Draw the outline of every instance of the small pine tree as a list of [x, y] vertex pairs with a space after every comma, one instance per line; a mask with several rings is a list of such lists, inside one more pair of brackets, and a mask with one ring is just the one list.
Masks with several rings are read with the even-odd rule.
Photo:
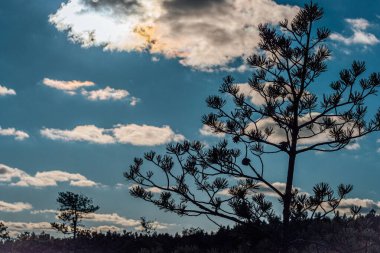
[[53, 228], [65, 234], [73, 234], [73, 238], [76, 239], [78, 232], [78, 228], [83, 217], [87, 214], [92, 213], [98, 210], [100, 206], [93, 206], [93, 200], [81, 194], [78, 194], [67, 191], [68, 192], [60, 192], [57, 201], [59, 205], [58, 212], [58, 218], [63, 222], [59, 223], [54, 222], [50, 224]]

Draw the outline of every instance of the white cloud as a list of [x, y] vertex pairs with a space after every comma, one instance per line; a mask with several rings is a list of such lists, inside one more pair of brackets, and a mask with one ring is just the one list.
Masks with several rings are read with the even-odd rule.
[[[91, 81], [76, 81], [78, 80], [67, 81], [55, 80], [47, 78], [43, 78], [43, 84], [50, 87], [57, 89], [62, 90], [67, 94], [72, 95], [77, 95], [76, 89], [82, 88], [80, 94], [90, 101], [94, 101], [117, 100], [123, 100], [127, 98], [130, 94], [127, 90], [121, 89], [115, 89], [108, 86], [102, 89], [92, 90], [88, 91], [82, 87], [90, 87], [95, 85], [95, 83]], [[132, 96], [129, 100], [130, 105], [135, 106], [141, 99]]]
[[150, 59], [154, 62], [156, 62], [160, 61], [160, 58], [156, 56], [154, 56]]
[[[329, 131], [320, 132], [319, 126], [315, 123], [312, 130], [304, 128], [300, 130], [298, 144], [301, 146], [305, 146], [334, 140], [334, 138], [330, 135]], [[287, 136], [286, 131], [278, 126], [271, 118], [262, 118], [257, 123], [257, 127], [259, 130], [263, 130], [268, 127], [273, 129], [272, 134], [268, 137], [268, 141], [279, 144], [279, 143], [287, 141]], [[299, 118], [299, 124], [302, 124], [313, 119], [320, 114], [317, 112], [312, 112]], [[257, 128], [255, 126], [252, 122], [246, 129], [246, 133]], [[361, 145], [350, 144], [347, 149], [358, 149]], [[343, 121], [335, 116], [327, 116], [327, 117], [338, 122], [338, 123]], [[343, 127], [343, 131], [351, 128], [353, 124], [348, 123]], [[357, 134], [358, 129], [353, 128], [354, 133], [352, 134]], [[316, 121], [318, 122], [324, 122], [322, 117]], [[320, 133], [318, 134], [314, 136], [314, 133]]]
[[41, 130], [41, 135], [52, 140], [75, 141], [82, 141], [99, 144], [115, 144], [113, 143], [130, 144], [140, 146], [149, 146], [160, 145], [175, 141], [181, 141], [185, 139], [184, 135], [175, 134], [172, 129], [168, 126], [157, 127], [153, 126], [131, 124], [125, 125], [119, 124], [110, 129], [99, 128], [94, 125], [88, 125], [78, 126], [71, 130], [50, 129], [46, 128]]
[[127, 90], [117, 89], [112, 88], [107, 86], [106, 88], [97, 90], [87, 91], [83, 89], [82, 88], [81, 94], [88, 99], [93, 101], [102, 100], [121, 100], [125, 98], [130, 94]]
[[0, 126], [0, 135], [5, 136], [14, 136], [16, 140], [21, 140], [19, 141], [29, 138], [29, 136], [26, 132], [18, 130], [17, 130], [14, 128], [1, 128]]
[[357, 19], [345, 19], [345, 21], [351, 25], [353, 29], [355, 29], [364, 30], [368, 28], [370, 24], [369, 24], [368, 20], [367, 20], [363, 18], [359, 18]]
[[12, 95], [16, 95], [16, 94], [15, 90], [8, 88], [4, 86], [0, 85], [0, 96]]
[[380, 209], [380, 201], [378, 202], [375, 201], [370, 199], [350, 198], [346, 199], [343, 199], [340, 204], [337, 210], [341, 213], [344, 213], [349, 215], [351, 214], [350, 210], [352, 206], [358, 206], [362, 207], [361, 213], [367, 213], [369, 210], [374, 209], [375, 211], [379, 211]]
[[[100, 230], [104, 232], [110, 230], [110, 228], [120, 229], [121, 228], [116, 226], [127, 227], [134, 227], [137, 231], [141, 225], [140, 220], [126, 218], [116, 213], [90, 213], [83, 216], [83, 221], [100, 223], [104, 223], [103, 225], [95, 227], [95, 226], [91, 227], [92, 231], [93, 230], [99, 231]], [[59, 211], [50, 209], [44, 209], [42, 210], [35, 210], [31, 211], [31, 214], [49, 214], [49, 213], [58, 215]], [[168, 224], [155, 221], [154, 224], [157, 225], [157, 229], [164, 229], [175, 224]]]
[[333, 40], [341, 42], [347, 45], [357, 44], [368, 45], [374, 45], [379, 43], [380, 41], [379, 40], [374, 34], [366, 32], [366, 30], [370, 25], [370, 24], [367, 20], [362, 18], [357, 18], [359, 19], [345, 19], [345, 20], [350, 26], [351, 31], [352, 29], [353, 35], [346, 37], [343, 35], [339, 33], [332, 33], [330, 37]]
[[359, 147], [361, 147], [359, 143], [355, 142], [354, 143], [347, 145], [345, 148], [349, 150], [357, 150], [361, 148]]
[[34, 214], [43, 214], [52, 213], [56, 214], [57, 212], [57, 210], [51, 209], [45, 209], [41, 210], [33, 210], [29, 213]]
[[126, 1], [118, 0], [112, 1], [100, 0], [96, 1], [84, 0], [71, 0], [65, 4], [54, 14], [50, 15], [49, 21], [61, 31], [67, 31], [69, 38], [85, 47], [96, 46], [102, 47], [106, 50], [125, 51], [139, 51], [148, 50], [153, 54], [160, 54], [170, 58], [175, 57], [179, 58], [181, 64], [195, 68], [205, 70], [216, 67], [225, 67], [236, 59], [244, 58], [257, 48], [259, 41], [257, 26], [261, 23], [269, 23], [276, 24], [285, 18], [291, 19], [298, 11], [298, 7], [278, 4], [272, 0], [241, 0], [219, 1], [212, 0], [198, 1], [163, 0], [153, 1], [136, 0]]
[[239, 89], [239, 94], [242, 94], [247, 97], [250, 98], [250, 102], [255, 105], [264, 105], [266, 102], [264, 97], [250, 87], [248, 83], [239, 83], [237, 85]]
[[119, 225], [126, 227], [134, 227], [140, 225], [140, 221], [139, 220], [129, 219], [126, 218], [121, 216], [116, 213], [107, 214], [95, 213], [91, 213], [86, 215], [83, 219], [87, 221], [98, 222], [107, 222]]
[[32, 209], [32, 205], [28, 203], [23, 202], [19, 202], [9, 203], [4, 201], [0, 201], [0, 211], [3, 212], [20, 212], [25, 210], [29, 210]]
[[109, 231], [112, 232], [122, 232], [123, 228], [122, 228], [115, 226], [105, 225], [102, 225], [98, 226], [93, 226], [89, 228], [91, 231], [95, 231], [101, 233], [105, 233]]
[[201, 129], [199, 129], [200, 134], [204, 136], [212, 136], [222, 138], [226, 135], [223, 133], [215, 133], [210, 126], [206, 125], [203, 125]]
[[131, 97], [130, 101], [130, 105], [132, 106], [136, 106], [139, 101], [140, 103], [140, 99], [135, 97]]
[[46, 78], [43, 79], [43, 84], [52, 88], [62, 90], [71, 95], [72, 95], [76, 94], [75, 90], [80, 89], [78, 88], [85, 87], [93, 86], [96, 84], [90, 81], [76, 81], [78, 80], [66, 81], [57, 80]]
[[0, 164], [0, 182], [6, 183], [15, 186], [30, 187], [28, 186], [36, 187], [40, 187], [57, 186], [58, 183], [63, 182], [68, 182], [71, 186], [86, 187], [92, 187], [97, 186], [100, 184], [87, 179], [85, 176], [78, 173], [71, 173], [63, 171], [57, 170], [37, 172], [34, 176], [31, 175], [22, 170], [16, 168], [12, 168], [4, 164]]
[[175, 134], [172, 129], [168, 126], [157, 127], [153, 126], [143, 125], [135, 125], [137, 124], [122, 125], [120, 124], [115, 126], [113, 130], [114, 135], [117, 142], [125, 144], [126, 143], [139, 146], [152, 146], [165, 144], [172, 141], [177, 142], [185, 140], [184, 136], [180, 134]]
[[55, 140], [72, 141], [84, 141], [92, 143], [102, 144], [106, 144], [115, 143], [113, 136], [109, 135], [109, 131], [105, 129], [96, 127], [95, 125], [82, 125], [78, 126], [71, 130], [65, 130], [46, 128], [40, 131], [41, 135], [49, 139]]

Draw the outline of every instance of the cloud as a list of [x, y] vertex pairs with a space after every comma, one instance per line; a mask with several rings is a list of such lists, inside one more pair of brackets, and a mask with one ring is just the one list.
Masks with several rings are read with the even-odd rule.
[[93, 86], [96, 84], [90, 81], [76, 81], [78, 80], [66, 81], [57, 80], [46, 78], [43, 79], [43, 84], [52, 88], [62, 90], [71, 95], [72, 95], [76, 94], [75, 90], [80, 89], [78, 88], [85, 87]]
[[165, 144], [174, 141], [182, 141], [186, 138], [180, 134], [175, 134], [172, 129], [168, 126], [157, 127], [153, 126], [131, 124], [125, 125], [119, 124], [110, 129], [99, 128], [94, 125], [86, 125], [78, 126], [71, 130], [50, 129], [46, 128], [41, 130], [41, 135], [52, 140], [75, 141], [81, 141], [99, 144], [113, 144], [117, 143], [126, 144], [130, 144], [140, 146], [152, 146]]
[[349, 150], [357, 150], [361, 148], [359, 147], [361, 147], [359, 143], [355, 142], [354, 143], [347, 145], [345, 148]]
[[[160, 193], [163, 191], [160, 188], [156, 187], [148, 187], [143, 189], [145, 189], [145, 191], [153, 193]], [[128, 189], [130, 190], [140, 185], [136, 184], [133, 184], [129, 186]], [[115, 186], [120, 189], [121, 188], [125, 186], [123, 184], [119, 185], [119, 184]]]
[[57, 210], [51, 209], [45, 209], [41, 210], [33, 210], [29, 213], [34, 214], [43, 214], [52, 213], [56, 214], [57, 212]]
[[165, 144], [173, 141], [177, 142], [185, 140], [184, 136], [180, 134], [175, 134], [169, 126], [165, 125], [161, 127], [150, 126], [146, 125], [138, 125], [134, 124], [124, 125], [118, 124], [113, 130], [114, 135], [117, 142], [121, 143], [126, 144], [126, 143], [139, 146], [152, 146]]
[[28, 231], [43, 230], [51, 230], [51, 224], [48, 222], [34, 222], [36, 223], [30, 222], [19, 222], [5, 221], [1, 221], [5, 224], [4, 225], [8, 227], [8, 230], [20, 232]]
[[[83, 221], [101, 223], [105, 224], [97, 227], [91, 227], [92, 230], [100, 231], [106, 231], [111, 230], [108, 228], [119, 229], [121, 228], [117, 226], [126, 227], [134, 227], [138, 231], [141, 225], [140, 220], [131, 219], [121, 216], [116, 213], [90, 213], [83, 216]], [[56, 214], [60, 211], [49, 209], [45, 209], [43, 210], [35, 210], [31, 211], [31, 214], [45, 214], [49, 213]], [[154, 223], [157, 229], [165, 229], [175, 224], [168, 224], [155, 221]]]
[[3, 212], [20, 212], [25, 210], [29, 210], [32, 209], [32, 205], [28, 203], [23, 202], [19, 202], [9, 203], [4, 201], [0, 201], [0, 211]]
[[374, 45], [379, 43], [380, 42], [378, 38], [373, 34], [371, 33], [367, 33], [366, 31], [370, 24], [367, 20], [362, 18], [357, 18], [359, 19], [345, 19], [346, 22], [350, 25], [350, 29], [351, 29], [353, 33], [351, 36], [347, 37], [339, 33], [332, 33], [330, 37], [331, 39], [336, 41], [341, 42], [347, 45], [357, 44], [368, 45]]
[[106, 214], [95, 213], [86, 214], [85, 218], [83, 219], [87, 221], [98, 222], [107, 222], [119, 225], [126, 227], [134, 227], [140, 225], [140, 221], [139, 220], [129, 219], [126, 218], [121, 216], [116, 213]]
[[40, 131], [41, 135], [49, 139], [55, 140], [70, 141], [83, 141], [92, 143], [103, 144], [108, 144], [115, 143], [113, 136], [109, 135], [109, 131], [105, 129], [96, 127], [95, 125], [82, 125], [78, 126], [71, 130], [65, 130], [46, 128]]
[[206, 125], [203, 125], [201, 129], [199, 129], [200, 134], [204, 136], [212, 136], [222, 138], [226, 135], [223, 133], [215, 133], [210, 126]]
[[4, 86], [0, 85], [0, 96], [12, 95], [16, 95], [16, 94], [15, 90], [8, 88]]
[[350, 208], [353, 206], [362, 206], [361, 213], [366, 213], [371, 210], [374, 209], [375, 211], [379, 211], [380, 209], [380, 201], [378, 202], [375, 201], [370, 199], [350, 198], [346, 199], [343, 199], [340, 204], [337, 210], [341, 213], [350, 214]]
[[[142, 230], [141, 224], [140, 220], [130, 219], [123, 217], [116, 213], [107, 214], [95, 213], [89, 213], [84, 216], [83, 219], [85, 221], [110, 223], [124, 227], [133, 227], [137, 230]], [[176, 224], [172, 224], [162, 223], [154, 220], [153, 225], [156, 229], [166, 229], [171, 226], [173, 226]], [[106, 229], [110, 228], [114, 229], [119, 227], [104, 225], [100, 227], [102, 227], [103, 231], [109, 231]]]
[[17, 140], [21, 141], [28, 138], [29, 138], [29, 136], [26, 132], [18, 130], [17, 130], [14, 128], [1, 128], [0, 126], [0, 135], [3, 136], [14, 136], [16, 141]]
[[63, 171], [57, 170], [37, 172], [34, 176], [31, 175], [22, 170], [16, 168], [12, 168], [4, 164], [0, 164], [0, 182], [9, 184], [13, 186], [30, 187], [37, 187], [39, 188], [51, 186], [57, 186], [58, 183], [63, 182], [68, 182], [70, 185], [80, 187], [94, 187], [100, 185], [100, 184], [87, 179], [86, 177], [78, 173], [71, 173]]
[[239, 83], [237, 85], [239, 89], [239, 94], [242, 94], [247, 97], [250, 98], [250, 102], [255, 105], [262, 105], [266, 104], [265, 98], [262, 96], [256, 91], [251, 88], [248, 83]]
[[99, 233], [105, 233], [109, 231], [112, 232], [122, 232], [123, 229], [119, 227], [115, 226], [103, 225], [99, 226], [93, 226], [89, 228], [91, 231], [95, 231]]
[[100, 100], [121, 100], [125, 98], [129, 95], [129, 92], [125, 90], [119, 89], [115, 89], [107, 86], [106, 88], [97, 90], [87, 91], [83, 89], [82, 88], [81, 94], [89, 100], [95, 101]]
[[[319, 133], [320, 131], [318, 124], [314, 124], [312, 129], [302, 128], [299, 133], [299, 137], [298, 144], [301, 146], [305, 146], [334, 140], [333, 136], [331, 136], [329, 131], [326, 131]], [[268, 141], [279, 144], [279, 143], [287, 141], [287, 135], [285, 130], [281, 128], [270, 118], [262, 118], [257, 123], [257, 127], [259, 130], [263, 130], [266, 128], [272, 128], [273, 130], [272, 134], [268, 137]], [[299, 117], [299, 124], [302, 124], [313, 119], [320, 114], [317, 112], [312, 112], [310, 113]], [[250, 123], [246, 129], [246, 133], [250, 133], [248, 132], [256, 129], [254, 123]], [[338, 123], [343, 121], [339, 117], [326, 115], [325, 118], [329, 118], [336, 121]], [[360, 148], [360, 144], [350, 144], [347, 149], [351, 149], [351, 150]], [[347, 123], [343, 128], [343, 130], [351, 129], [352, 125], [351, 123]], [[319, 123], [324, 121], [323, 117], [322, 117], [315, 122]], [[354, 135], [357, 134], [358, 129], [354, 128]], [[288, 134], [288, 135], [290, 139], [290, 134]]]
[[274, 0], [223, 0], [219, 1], [211, 0], [200, 1], [166, 0], [151, 1], [145, 0], [96, 0], [71, 0], [64, 4], [53, 14], [49, 16], [49, 20], [58, 30], [67, 32], [69, 38], [74, 42], [79, 43], [84, 47], [98, 46], [111, 51], [148, 51], [154, 55], [161, 54], [168, 58], [178, 58], [181, 64], [190, 67], [203, 70], [209, 70], [218, 67], [226, 67], [237, 59], [245, 58], [256, 49], [260, 40], [257, 26], [261, 23], [267, 23], [276, 24], [285, 18], [291, 19], [298, 12], [299, 8], [294, 6], [277, 4]]
[[132, 106], [136, 106], [139, 101], [140, 103], [140, 99], [135, 97], [131, 97], [130, 101], [130, 105]]
[[[80, 94], [90, 101], [122, 100], [126, 99], [130, 94], [127, 90], [121, 89], [115, 89], [108, 86], [102, 89], [92, 90], [88, 91], [82, 87], [88, 87], [95, 86], [95, 83], [91, 81], [79, 81], [75, 80], [71, 81], [65, 81], [55, 80], [47, 78], [43, 78], [43, 83], [47, 86], [57, 89], [62, 90], [67, 94], [72, 95], [77, 95], [76, 89], [82, 88]], [[131, 106], [135, 106], [141, 99], [132, 96], [129, 100]]]

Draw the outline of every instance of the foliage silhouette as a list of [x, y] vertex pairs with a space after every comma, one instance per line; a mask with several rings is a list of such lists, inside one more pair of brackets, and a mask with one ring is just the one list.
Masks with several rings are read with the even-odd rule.
[[3, 224], [5, 223], [1, 222], [0, 223], [0, 239], [3, 240], [9, 239], [9, 232], [7, 230], [8, 227]]
[[[259, 224], [261, 231], [265, 231], [270, 236], [265, 236], [261, 233], [256, 233], [257, 229], [247, 225], [238, 225], [232, 228], [222, 226], [218, 231], [209, 233], [199, 228], [192, 228], [184, 229], [180, 235], [160, 234], [155, 232], [150, 234], [126, 232], [120, 233], [113, 232], [101, 233], [82, 230], [78, 232], [78, 236], [75, 240], [71, 238], [55, 238], [43, 232], [39, 234], [25, 232], [15, 239], [10, 239], [0, 242], [0, 252], [25, 253], [35, 252], [52, 253], [72, 252], [73, 247], [77, 253], [129, 252], [134, 253], [186, 253], [248, 253], [252, 252], [265, 253], [274, 253], [279, 251], [274, 243], [282, 235], [276, 222]], [[319, 220], [311, 219], [290, 224], [294, 233], [298, 233], [297, 238], [291, 245], [290, 252], [305, 253], [375, 253], [380, 251], [380, 217], [373, 212], [364, 216], [360, 214], [355, 217], [337, 216], [324, 218]]]
[[[375, 95], [380, 84], [380, 73], [372, 73], [366, 78], [361, 78], [366, 69], [364, 62], [354, 61], [350, 68], [340, 71], [338, 80], [331, 82], [329, 92], [319, 96], [313, 92], [319, 76], [328, 70], [326, 62], [332, 56], [326, 44], [331, 31], [327, 28], [315, 26], [323, 16], [323, 9], [313, 2], [303, 7], [292, 21], [284, 20], [276, 27], [265, 24], [259, 26], [260, 37], [259, 52], [247, 58], [247, 63], [254, 71], [248, 82], [249, 93], [242, 85], [236, 84], [231, 76], [226, 77], [219, 90], [223, 96], [210, 96], [207, 100], [207, 106], [215, 111], [204, 116], [202, 122], [216, 134], [224, 134], [233, 140], [233, 145], [224, 140], [209, 149], [199, 141], [168, 144], [166, 155], [158, 155], [153, 151], [146, 153], [143, 159], [135, 158], [134, 162], [124, 174], [127, 180], [137, 184], [129, 192], [134, 196], [152, 203], [162, 209], [182, 215], [195, 216], [204, 215], [216, 224], [220, 225], [214, 217], [223, 218], [242, 225], [249, 224], [256, 227], [264, 222], [273, 222], [280, 219], [273, 211], [272, 203], [266, 200], [262, 191], [271, 191], [277, 195], [283, 205], [281, 228], [283, 232], [281, 239], [283, 252], [288, 252], [291, 232], [291, 222], [308, 219], [323, 219], [336, 211], [341, 201], [352, 189], [352, 185], [339, 185], [336, 195], [327, 184], [321, 183], [314, 187], [312, 196], [298, 193], [293, 184], [297, 156], [309, 151], [332, 152], [340, 150], [355, 142], [355, 139], [380, 130], [380, 109], [371, 120], [366, 121], [367, 107], [364, 103], [368, 97]], [[281, 153], [287, 156], [287, 162], [285, 190], [265, 179], [263, 156]], [[146, 171], [143, 167], [144, 159], [157, 168]], [[153, 186], [162, 192], [158, 197], [148, 189]], [[239, 178], [238, 184], [233, 184], [231, 178]], [[352, 211], [358, 213], [360, 209], [353, 207]]]
[[59, 192], [59, 197], [56, 199], [59, 205], [58, 212], [58, 218], [63, 222], [59, 223], [54, 222], [50, 224], [53, 228], [65, 234], [73, 234], [74, 241], [77, 237], [82, 218], [87, 214], [92, 213], [98, 210], [100, 208], [97, 206], [93, 206], [93, 200], [81, 194], [77, 194], [72, 192], [66, 191], [68, 192]]

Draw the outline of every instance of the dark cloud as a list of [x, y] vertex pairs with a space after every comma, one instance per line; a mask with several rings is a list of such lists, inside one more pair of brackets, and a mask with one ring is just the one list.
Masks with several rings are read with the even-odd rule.
[[171, 1], [167, 1], [163, 4], [167, 9], [172, 10], [197, 10], [210, 8], [211, 6], [225, 4], [226, 0], [175, 0]]
[[163, 6], [167, 11], [164, 17], [167, 20], [176, 20], [179, 18], [186, 16], [191, 17], [191, 16], [196, 17], [199, 15], [207, 14], [212, 9], [218, 9], [221, 15], [230, 9], [232, 7], [224, 0], [174, 0], [172, 1], [167, 1], [163, 2]]
[[112, 11], [116, 13], [125, 14], [132, 13], [130, 14], [135, 14], [141, 8], [141, 4], [136, 0], [82, 0], [83, 3], [88, 6], [97, 11], [108, 10]]

